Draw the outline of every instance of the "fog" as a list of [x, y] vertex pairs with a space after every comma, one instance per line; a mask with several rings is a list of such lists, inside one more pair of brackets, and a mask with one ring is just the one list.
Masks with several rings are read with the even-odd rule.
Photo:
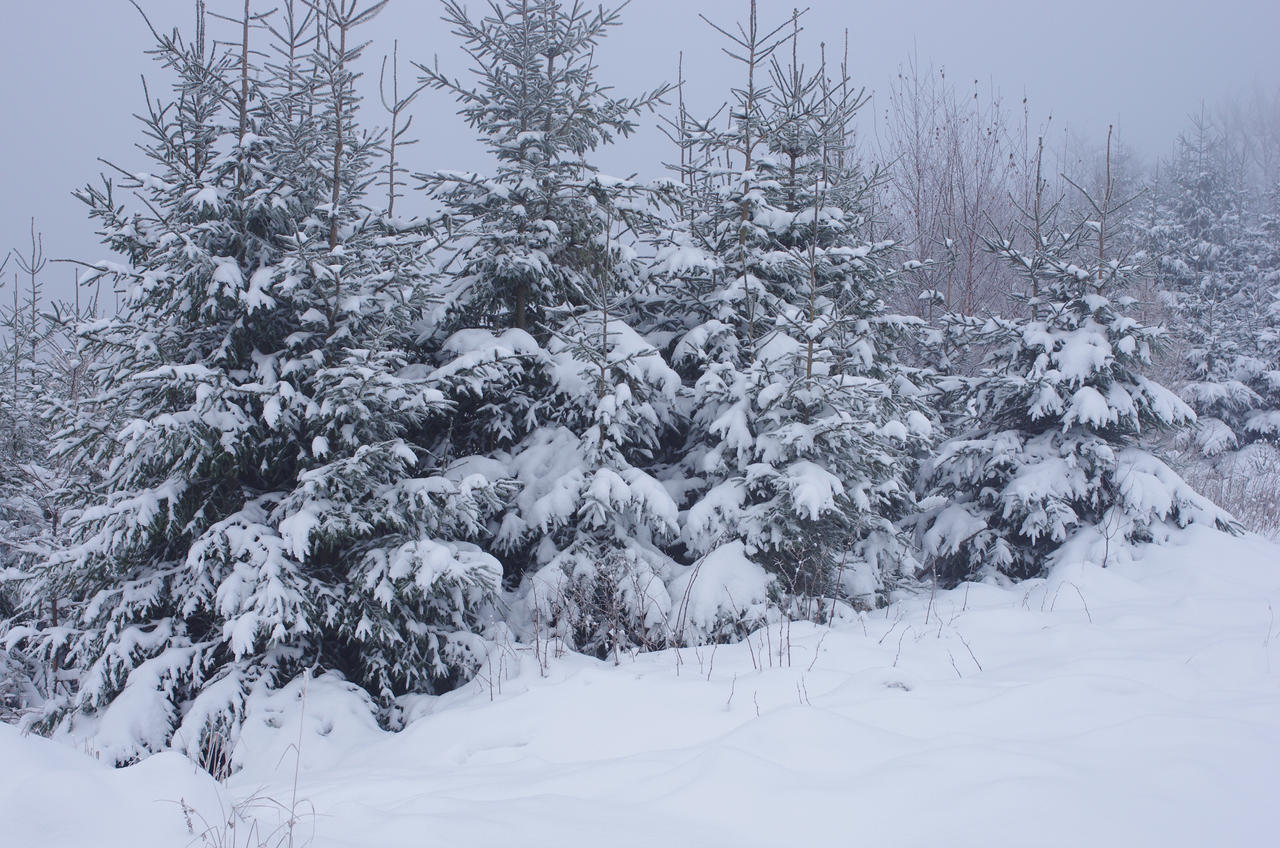
[[[1101, 141], [1111, 123], [1127, 145], [1148, 159], [1165, 153], [1192, 111], [1255, 87], [1277, 85], [1274, 34], [1280, 30], [1280, 5], [1269, 0], [1077, 0], [1071, 3], [928, 0], [875, 3], [815, 1], [805, 17], [804, 42], [815, 56], [817, 41], [829, 41], [829, 54], [839, 52], [848, 29], [851, 75], [873, 95], [871, 113], [884, 108], [885, 87], [906, 61], [943, 70], [956, 84], [994, 92], [1021, 115], [1024, 96], [1037, 128], [1052, 114], [1051, 133]], [[135, 114], [144, 102], [139, 76], [147, 73], [155, 92], [163, 92], [163, 76], [144, 53], [152, 40], [140, 15], [124, 0], [7, 0], [0, 40], [0, 111], [4, 116], [0, 249], [25, 246], [33, 217], [51, 256], [96, 259], [104, 253], [72, 191], [99, 174], [99, 156], [130, 170], [144, 168]], [[625, 93], [675, 79], [679, 56], [684, 53], [688, 99], [694, 112], [710, 114], [736, 79], [733, 63], [720, 52], [721, 40], [697, 15], [728, 24], [746, 15], [747, 0], [633, 0], [599, 58], [604, 77]], [[366, 86], [372, 95], [380, 57], [398, 39], [407, 81], [414, 77], [408, 60], [429, 61], [438, 54], [443, 67], [465, 73], [467, 60], [441, 22], [436, 0], [395, 0], [365, 32], [374, 41], [365, 57]], [[410, 167], [483, 168], [484, 157], [447, 96], [428, 91], [414, 103], [416, 147], [410, 149]], [[672, 151], [653, 125], [598, 158], [605, 170], [656, 176]], [[158, 29], [187, 24], [192, 16], [190, 0], [144, 0], [142, 5]], [[761, 22], [780, 22], [791, 12], [791, 3], [761, 0]], [[45, 276], [52, 295], [65, 296], [72, 272], [64, 266]], [[210, 0], [210, 10], [233, 13], [231, 0]], [[380, 120], [376, 102], [368, 102], [364, 122]]]

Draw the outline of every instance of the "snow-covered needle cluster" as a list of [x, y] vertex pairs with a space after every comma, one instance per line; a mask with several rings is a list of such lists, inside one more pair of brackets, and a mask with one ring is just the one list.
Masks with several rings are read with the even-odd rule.
[[[470, 64], [418, 63], [413, 94], [392, 97], [390, 131], [370, 130], [358, 85], [366, 24], [386, 0], [283, 0], [272, 14], [243, 13], [230, 43], [212, 37], [202, 1], [191, 33], [155, 34], [167, 91], [149, 90], [140, 143], [146, 168], [114, 169], [80, 193], [116, 260], [95, 264], [81, 282], [119, 291], [115, 313], [80, 307], [48, 327], [18, 302], [9, 314], [0, 532], [0, 699], [45, 732], [91, 732], [103, 756], [124, 764], [174, 746], [199, 759], [236, 743], [249, 699], [316, 670], [336, 671], [369, 694], [392, 726], [404, 695], [445, 692], [472, 678], [496, 645], [549, 642], [595, 656], [731, 640], [778, 621], [833, 622], [919, 585], [1038, 577], [1065, 551], [1100, 564], [1194, 522], [1234, 532], [1236, 521], [1185, 483], [1155, 450], [1185, 428], [1208, 454], [1280, 436], [1279, 186], [1268, 195], [1270, 217], [1246, 217], [1244, 194], [1219, 197], [1209, 140], [1187, 144], [1168, 190], [1123, 212], [1110, 178], [1074, 205], [1047, 201], [1040, 176], [1020, 225], [986, 233], [984, 250], [1017, 284], [1000, 315], [970, 311], [935, 287], [897, 314], [889, 307], [943, 265], [885, 220], [886, 179], [855, 144], [854, 119], [866, 98], [825, 55], [803, 61], [799, 19], [717, 27], [741, 72], [714, 119], [691, 116], [678, 85], [623, 96], [597, 77], [596, 55], [621, 12], [562, 0], [497, 0], [474, 11], [453, 0], [442, 6]], [[489, 173], [405, 172], [403, 111], [425, 105], [432, 90], [448, 93], [494, 162]], [[592, 157], [658, 112], [680, 158], [671, 180], [653, 184], [600, 174]], [[1170, 339], [1138, 298], [1161, 287], [1189, 334]], [[1159, 383], [1158, 369], [1184, 352], [1191, 373], [1180, 393]], [[59, 356], [24, 354], [33, 343]]]

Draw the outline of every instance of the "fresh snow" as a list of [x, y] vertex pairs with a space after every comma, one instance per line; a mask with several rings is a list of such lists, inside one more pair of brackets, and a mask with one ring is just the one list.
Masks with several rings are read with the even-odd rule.
[[115, 769], [75, 749], [35, 736], [24, 737], [13, 725], [0, 724], [0, 843], [9, 846], [92, 846], [96, 848], [179, 848], [192, 843], [180, 802], [216, 815], [221, 806], [230, 809], [234, 805], [227, 791], [182, 754], [166, 751], [127, 769]]
[[[774, 625], [741, 644], [622, 656], [618, 665], [550, 651], [545, 672], [530, 648], [497, 650], [475, 681], [456, 692], [406, 703], [407, 729], [393, 734], [376, 728], [363, 695], [329, 675], [253, 698], [235, 758], [240, 770], [221, 788], [174, 752], [116, 771], [70, 748], [0, 726], [0, 812], [5, 844], [147, 848], [194, 844], [178, 802], [192, 805], [196, 833], [237, 809], [270, 831], [294, 798], [295, 746], [300, 743], [296, 842], [322, 848], [354, 846], [768, 846], [861, 844], [903, 846], [1264, 846], [1280, 835], [1280, 567], [1280, 546], [1193, 527], [1177, 533], [1171, 545], [1145, 548], [1108, 566], [1065, 561], [1044, 578], [1004, 587], [984, 583], [901, 598], [889, 607], [834, 625]], [[690, 615], [710, 615], [695, 585]], [[741, 586], [743, 606], [756, 601], [759, 586]], [[701, 577], [722, 580], [711, 561]]]

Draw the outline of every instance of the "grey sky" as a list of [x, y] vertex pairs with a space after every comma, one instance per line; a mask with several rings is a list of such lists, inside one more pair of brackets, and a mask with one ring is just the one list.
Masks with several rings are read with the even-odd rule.
[[[1116, 123], [1128, 143], [1147, 156], [1163, 153], [1200, 100], [1213, 101], [1256, 84], [1280, 86], [1280, 62], [1274, 42], [1280, 30], [1280, 3], [1270, 0], [1076, 0], [1064, 3], [1029, 0], [899, 0], [895, 2], [811, 0], [804, 39], [812, 46], [825, 37], [835, 46], [850, 29], [852, 74], [872, 92], [883, 92], [889, 79], [914, 51], [922, 64], [945, 66], [951, 79], [992, 83], [1010, 104], [1027, 94], [1038, 118], [1052, 110], [1054, 129], [1103, 138], [1108, 123]], [[0, 39], [0, 113], [4, 119], [0, 181], [0, 250], [25, 244], [29, 218], [35, 216], [50, 255], [100, 258], [90, 224], [69, 192], [97, 175], [99, 155], [132, 169], [144, 166], [133, 146], [140, 136], [131, 115], [142, 105], [139, 73], [159, 79], [144, 51], [150, 36], [127, 0], [5, 0]], [[696, 17], [699, 11], [722, 23], [744, 16], [748, 0], [634, 0], [600, 56], [604, 77], [625, 93], [674, 78], [678, 54], [684, 50], [691, 105], [711, 109], [736, 78], [715, 34]], [[374, 41], [364, 69], [376, 79], [378, 58], [398, 37], [402, 59], [428, 60], [438, 52], [443, 66], [463, 72], [466, 60], [439, 19], [437, 0], [395, 0], [366, 33]], [[414, 165], [421, 167], [482, 167], [483, 161], [447, 96], [428, 92], [416, 102]], [[649, 130], [600, 159], [607, 171], [653, 174], [669, 150], [658, 132]], [[187, 25], [191, 0], [147, 0], [143, 4], [158, 26]], [[795, 3], [759, 0], [764, 21], [781, 21]], [[50, 291], [65, 296], [71, 271], [64, 266], [49, 274]], [[208, 0], [214, 10], [230, 11], [231, 0]], [[255, 0], [255, 8], [268, 8], [272, 0]], [[378, 120], [377, 109], [369, 110], [365, 122]]]

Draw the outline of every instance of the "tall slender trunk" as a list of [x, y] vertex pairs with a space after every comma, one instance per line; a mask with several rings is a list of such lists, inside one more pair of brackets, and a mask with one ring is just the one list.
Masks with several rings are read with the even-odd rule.
[[[331, 217], [329, 239], [330, 250], [336, 248], [339, 241], [339, 204], [341, 197], [341, 162], [344, 151], [344, 132], [343, 117], [345, 106], [345, 82], [344, 78], [347, 34], [347, 23], [345, 19], [338, 22], [339, 38], [338, 56], [334, 79], [335, 139], [332, 179]], [[338, 293], [335, 289], [335, 300]]]

